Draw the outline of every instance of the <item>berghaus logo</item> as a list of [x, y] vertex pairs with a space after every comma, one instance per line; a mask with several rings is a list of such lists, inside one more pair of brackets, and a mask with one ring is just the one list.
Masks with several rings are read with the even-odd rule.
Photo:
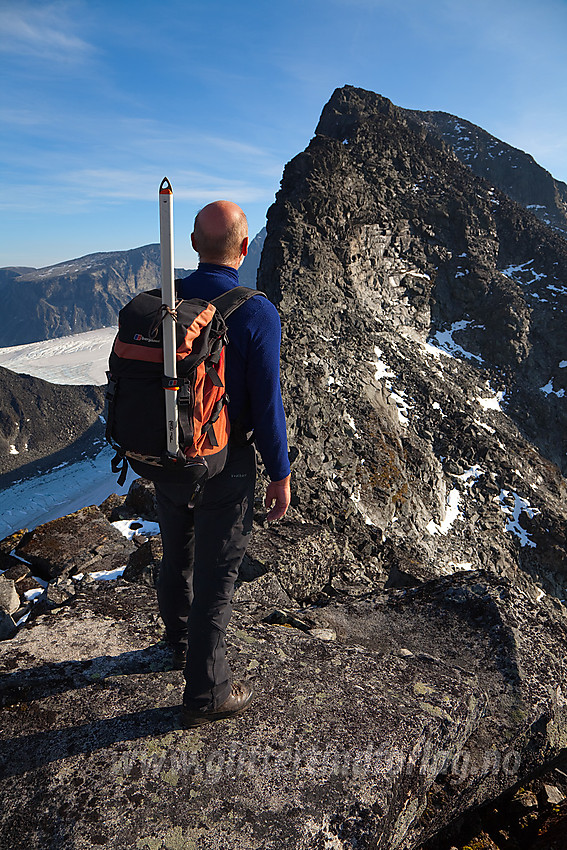
[[133, 337], [134, 341], [140, 342], [142, 341], [151, 343], [155, 344], [156, 340], [149, 338], [137, 333]]

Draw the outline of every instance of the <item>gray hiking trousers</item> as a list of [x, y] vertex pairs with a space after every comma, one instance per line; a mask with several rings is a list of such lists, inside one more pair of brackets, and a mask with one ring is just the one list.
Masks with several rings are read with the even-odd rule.
[[230, 669], [226, 657], [226, 630], [231, 616], [234, 587], [252, 528], [256, 466], [254, 446], [235, 447], [231, 445], [226, 465], [222, 472], [208, 481], [200, 504], [193, 509], [187, 508], [188, 492], [182, 481], [155, 483], [158, 513], [163, 545], [163, 558], [157, 581], [158, 602], [168, 641], [175, 646], [187, 646], [187, 658], [184, 674], [186, 682], [183, 701], [190, 709], [217, 709], [230, 694], [232, 681]]

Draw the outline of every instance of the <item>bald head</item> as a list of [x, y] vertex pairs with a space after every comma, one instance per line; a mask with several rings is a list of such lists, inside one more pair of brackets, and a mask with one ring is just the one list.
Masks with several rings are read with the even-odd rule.
[[248, 228], [246, 216], [240, 207], [234, 203], [223, 200], [219, 200], [209, 204], [200, 210], [195, 219], [194, 228], [191, 238], [193, 247], [199, 255], [201, 262], [207, 262], [239, 268], [248, 250]]

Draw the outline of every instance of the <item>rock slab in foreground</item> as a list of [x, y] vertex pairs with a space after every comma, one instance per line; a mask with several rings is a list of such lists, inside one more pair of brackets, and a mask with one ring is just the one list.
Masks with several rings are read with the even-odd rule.
[[96, 506], [88, 506], [74, 513], [41, 525], [23, 537], [16, 548], [16, 555], [31, 563], [37, 575], [48, 581], [60, 576], [69, 576], [79, 572], [106, 571], [124, 567], [135, 548], [108, 520], [102, 511]]
[[[544, 599], [538, 606], [517, 590], [481, 574], [455, 577], [412, 590], [309, 611], [323, 626], [333, 624], [338, 641], [322, 641], [292, 628], [252, 623], [245, 603], [237, 605], [230, 634], [231, 656], [235, 673], [255, 680], [256, 699], [240, 718], [185, 732], [176, 721], [182, 686], [182, 674], [170, 669], [164, 648], [153, 645], [160, 632], [153, 591], [142, 586], [106, 582], [85, 584], [68, 606], [41, 617], [0, 648], [5, 705], [1, 714], [4, 739], [0, 749], [3, 794], [2, 833], [7, 846], [31, 850], [57, 845], [76, 849], [102, 845], [125, 848], [306, 848], [414, 848], [469, 806], [492, 798], [565, 747], [567, 719], [561, 689], [564, 683], [565, 623], [562, 612]], [[546, 645], [533, 640], [545, 621]]]

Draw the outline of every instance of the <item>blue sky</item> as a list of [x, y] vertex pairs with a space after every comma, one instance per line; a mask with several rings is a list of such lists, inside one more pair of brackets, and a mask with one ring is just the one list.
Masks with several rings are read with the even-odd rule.
[[188, 238], [196, 211], [208, 201], [225, 197], [242, 205], [248, 215], [252, 236], [263, 226], [267, 208], [273, 201], [285, 163], [309, 143], [322, 109], [336, 87], [348, 84], [376, 91], [402, 107], [447, 111], [476, 123], [503, 140], [526, 151], [561, 180], [567, 180], [567, 0], [280, 0], [231, 3], [220, 0], [62, 0], [53, 2], [0, 0], [0, 109], [2, 132], [0, 139], [0, 265], [43, 266], [89, 253], [135, 247], [159, 240], [157, 192], [161, 178], [167, 174], [174, 188], [176, 266], [192, 266], [196, 262]]

